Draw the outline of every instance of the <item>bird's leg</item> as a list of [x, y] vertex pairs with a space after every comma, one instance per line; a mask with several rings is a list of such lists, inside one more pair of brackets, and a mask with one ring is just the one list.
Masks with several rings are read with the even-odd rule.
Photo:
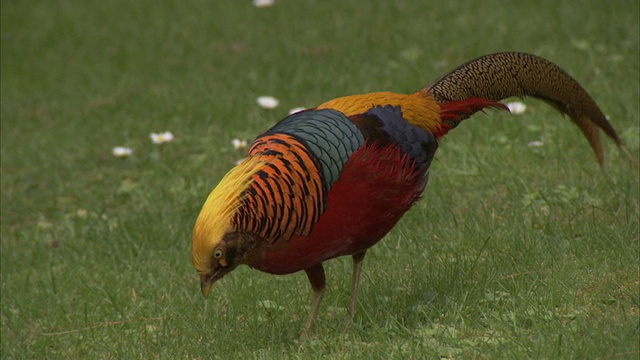
[[359, 283], [363, 262], [367, 250], [360, 252], [352, 255], [353, 261], [352, 286], [349, 313], [350, 318], [353, 320], [355, 313], [357, 293], [358, 291]]
[[325, 275], [322, 263], [320, 263], [312, 267], [304, 270], [305, 271], [313, 289], [313, 298], [310, 313], [305, 323], [304, 329], [300, 339], [306, 338], [309, 335], [314, 323], [317, 312], [324, 293], [326, 281], [325, 280]]

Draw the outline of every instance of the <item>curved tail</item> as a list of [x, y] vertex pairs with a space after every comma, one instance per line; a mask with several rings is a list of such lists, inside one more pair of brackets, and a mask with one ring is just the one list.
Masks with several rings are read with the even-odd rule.
[[[445, 74], [423, 89], [442, 104], [473, 98], [487, 99], [497, 101], [514, 96], [520, 97], [529, 96], [544, 100], [562, 113], [567, 114], [580, 129], [589, 142], [601, 167], [605, 162], [598, 127], [602, 130], [622, 148], [630, 158], [634, 159], [596, 103], [583, 87], [565, 71], [546, 59], [530, 54], [514, 52], [502, 52], [483, 56], [465, 63]], [[473, 113], [468, 113], [458, 120], [468, 118]]]

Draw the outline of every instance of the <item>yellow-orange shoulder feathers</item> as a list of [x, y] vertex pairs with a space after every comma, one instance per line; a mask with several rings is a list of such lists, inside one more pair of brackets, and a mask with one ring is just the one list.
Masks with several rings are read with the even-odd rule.
[[411, 124], [419, 127], [434, 134], [439, 134], [442, 130], [442, 124], [440, 120], [440, 106], [436, 100], [425, 90], [423, 89], [412, 94], [403, 94], [391, 92], [379, 92], [341, 97], [326, 102], [317, 107], [319, 109], [332, 109], [337, 110], [349, 116], [361, 114], [378, 105], [400, 106], [402, 110], [404, 118]]

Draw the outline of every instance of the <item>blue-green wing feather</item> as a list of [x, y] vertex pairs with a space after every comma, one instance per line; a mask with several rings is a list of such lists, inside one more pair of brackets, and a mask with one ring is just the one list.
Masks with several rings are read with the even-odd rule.
[[314, 154], [321, 168], [324, 182], [327, 190], [337, 181], [344, 165], [354, 151], [364, 144], [365, 138], [363, 134], [353, 122], [342, 113], [335, 110], [326, 109], [324, 110], [312, 110], [300, 112], [289, 116], [278, 123], [260, 136], [265, 136], [280, 133], [288, 134], [297, 138]]

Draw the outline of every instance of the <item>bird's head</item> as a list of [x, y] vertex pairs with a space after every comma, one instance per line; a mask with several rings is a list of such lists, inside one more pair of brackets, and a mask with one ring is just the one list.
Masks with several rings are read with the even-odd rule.
[[234, 168], [223, 178], [215, 189], [211, 192], [203, 206], [194, 226], [192, 241], [192, 259], [193, 265], [200, 276], [202, 294], [207, 297], [213, 283], [231, 271], [239, 264], [244, 252], [250, 249], [253, 236], [238, 228], [234, 223], [234, 217], [241, 205], [243, 196], [252, 181], [252, 177], [259, 162], [256, 157], [250, 157]]

